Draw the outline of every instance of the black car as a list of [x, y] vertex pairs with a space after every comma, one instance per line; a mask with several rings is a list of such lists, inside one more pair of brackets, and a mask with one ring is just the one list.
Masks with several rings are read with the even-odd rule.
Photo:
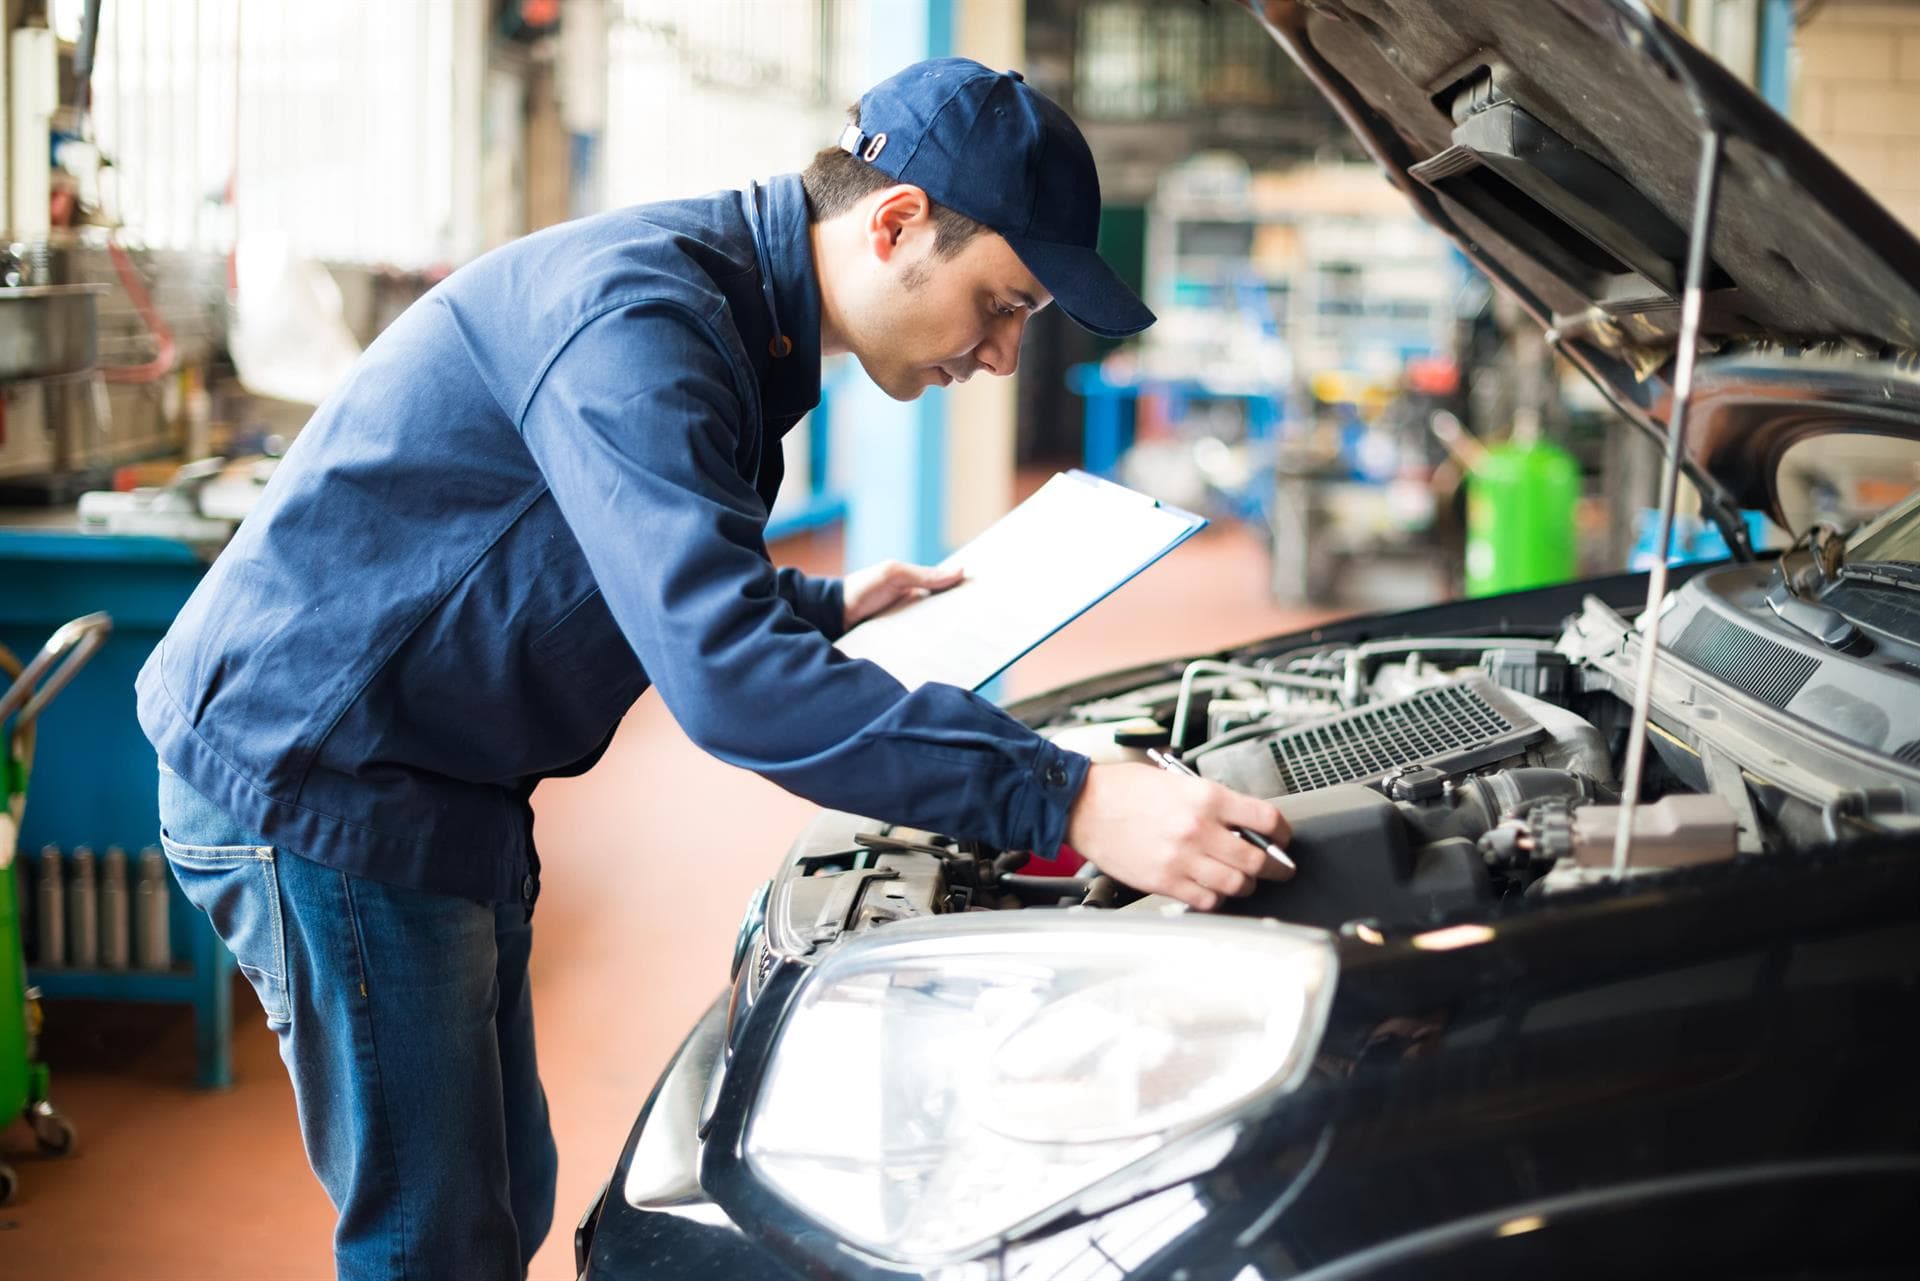
[[[1292, 821], [1298, 875], [1207, 916], [1012, 852], [829, 812], [805, 831], [743, 922], [730, 988], [695, 1028], [657, 1087], [576, 1241], [586, 1278], [1174, 1278], [1920, 1276], [1920, 491], [1843, 538], [1812, 519], [1920, 481], [1920, 243], [1714, 62], [1627, 0], [1272, 0], [1257, 12], [1412, 201], [1538, 319], [1636, 427], [1663, 435], [1678, 396], [1691, 420], [1682, 467], [1736, 554], [1723, 564], [1620, 577], [1343, 623], [1229, 652], [1108, 675], [1016, 705], [1017, 716], [1097, 760], [1168, 746], [1207, 777], [1277, 801]], [[1802, 536], [1787, 556], [1755, 558], [1737, 516], [1759, 507]]]

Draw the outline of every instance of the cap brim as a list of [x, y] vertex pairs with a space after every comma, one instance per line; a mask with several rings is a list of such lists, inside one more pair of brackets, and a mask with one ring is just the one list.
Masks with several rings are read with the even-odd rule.
[[1156, 322], [1154, 314], [1096, 251], [1082, 246], [1007, 236], [1007, 241], [1023, 263], [1052, 295], [1060, 309], [1079, 326], [1103, 338], [1122, 338], [1137, 334]]

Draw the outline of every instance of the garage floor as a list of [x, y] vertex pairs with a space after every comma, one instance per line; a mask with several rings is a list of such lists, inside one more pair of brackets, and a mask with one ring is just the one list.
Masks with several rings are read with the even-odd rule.
[[[556, 1229], [531, 1269], [540, 1281], [572, 1279], [572, 1225], [606, 1176], [650, 1087], [686, 1029], [722, 986], [738, 914], [809, 812], [808, 804], [701, 754], [686, 741], [657, 699], [647, 698], [632, 712], [607, 756], [587, 777], [546, 784], [535, 798], [547, 880], [538, 913], [533, 967], [543, 1069], [561, 1156]], [[288, 1081], [249, 987], [236, 989], [235, 1088], [215, 1095], [191, 1090], [192, 1036], [185, 1010], [81, 1004], [51, 1009], [46, 1049], [56, 1068], [55, 1099], [80, 1128], [79, 1150], [64, 1160], [40, 1160], [23, 1125], [5, 1132], [0, 1147], [22, 1176], [20, 1198], [0, 1211], [0, 1271], [11, 1277], [96, 1281], [248, 1281], [330, 1277], [331, 1208], [304, 1163]], [[1069, 627], [1010, 675], [1011, 693], [1028, 693], [1133, 661], [1199, 651], [1309, 625], [1318, 616], [1267, 604], [1261, 541], [1247, 529], [1216, 526]], [[839, 565], [838, 538], [819, 535], [777, 548], [776, 559], [817, 570]]]

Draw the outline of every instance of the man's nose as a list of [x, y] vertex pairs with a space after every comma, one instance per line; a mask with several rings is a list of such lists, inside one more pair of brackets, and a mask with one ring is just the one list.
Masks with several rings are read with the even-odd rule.
[[1016, 372], [1021, 343], [1026, 323], [1026, 313], [1008, 318], [1008, 323], [995, 326], [974, 352], [975, 360], [982, 369], [995, 376], [1007, 376]]

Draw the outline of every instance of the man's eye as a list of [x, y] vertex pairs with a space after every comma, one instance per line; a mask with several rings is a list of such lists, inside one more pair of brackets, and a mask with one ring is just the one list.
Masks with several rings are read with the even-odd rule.
[[994, 298], [992, 305], [992, 310], [995, 315], [1005, 317], [1013, 315], [1016, 309], [1011, 305]]

